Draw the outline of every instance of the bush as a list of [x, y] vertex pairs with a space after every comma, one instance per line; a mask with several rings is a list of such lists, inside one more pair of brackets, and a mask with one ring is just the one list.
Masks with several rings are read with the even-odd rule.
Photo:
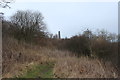
[[94, 56], [104, 61], [109, 61], [113, 63], [113, 65], [117, 66], [118, 64], [118, 58], [119, 60], [118, 55], [118, 43], [116, 42], [110, 42], [104, 39], [98, 39], [93, 41], [92, 42], [92, 49]]
[[75, 36], [71, 38], [65, 42], [63, 46], [65, 46], [66, 49], [75, 53], [77, 53], [75, 54], [79, 57], [81, 55], [89, 56], [90, 54], [89, 43], [89, 39], [84, 36]]

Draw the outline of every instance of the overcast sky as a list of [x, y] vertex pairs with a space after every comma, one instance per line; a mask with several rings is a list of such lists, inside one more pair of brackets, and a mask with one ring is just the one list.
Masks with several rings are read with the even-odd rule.
[[78, 34], [87, 29], [87, 28], [94, 31], [97, 29], [104, 29], [110, 32], [114, 33], [118, 33], [118, 3], [116, 2], [16, 2], [10, 5], [13, 8], [9, 9], [1, 9], [0, 11], [2, 11], [6, 14], [4, 15], [8, 20], [9, 16], [10, 16], [14, 14], [17, 10], [30, 10], [37, 11], [41, 12], [44, 17], [44, 20], [47, 25], [48, 31], [54, 34], [55, 34], [59, 31], [61, 31], [61, 36], [64, 37], [70, 37], [76, 34]]

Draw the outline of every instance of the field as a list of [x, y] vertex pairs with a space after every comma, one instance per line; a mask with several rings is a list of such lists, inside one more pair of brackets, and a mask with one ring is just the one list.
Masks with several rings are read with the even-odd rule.
[[[91, 58], [83, 56], [79, 57], [79, 58], [74, 55], [73, 54], [72, 52], [59, 50], [55, 48], [43, 47], [30, 45], [25, 43], [19, 43], [16, 39], [10, 38], [8, 38], [2, 41], [6, 43], [3, 44], [3, 78], [16, 78], [14, 77], [21, 78], [87, 78], [117, 78], [118, 76], [118, 71], [116, 67], [110, 62], [108, 61], [105, 62], [97, 58]], [[19, 54], [20, 52], [21, 54], [21, 55]]]

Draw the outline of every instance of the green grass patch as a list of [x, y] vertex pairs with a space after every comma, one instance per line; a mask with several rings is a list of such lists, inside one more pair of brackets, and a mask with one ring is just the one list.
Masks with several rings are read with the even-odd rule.
[[48, 62], [50, 63], [46, 63], [40, 64], [32, 65], [30, 69], [26, 69], [28, 70], [21, 76], [18, 77], [21, 78], [53, 78], [53, 71], [54, 63], [52, 62]]

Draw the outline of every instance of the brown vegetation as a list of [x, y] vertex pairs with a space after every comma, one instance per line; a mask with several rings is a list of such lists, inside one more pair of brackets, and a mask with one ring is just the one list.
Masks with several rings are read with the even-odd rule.
[[118, 76], [117, 72], [116, 70], [110, 62], [105, 62], [105, 64], [98, 59], [92, 59], [84, 57], [79, 58], [73, 57], [65, 57], [67, 58], [63, 58], [59, 60], [58, 61], [55, 66], [54, 71], [54, 73], [56, 77], [64, 78], [68, 77], [66, 78], [117, 78]]
[[[118, 42], [112, 37], [103, 31], [99, 34], [98, 35], [94, 34], [92, 34], [92, 31], [88, 30], [84, 31], [83, 34], [77, 35], [72, 37], [68, 39], [62, 39], [50, 38], [48, 34], [41, 28], [45, 26], [42, 21], [42, 17], [40, 13], [32, 13], [36, 15], [34, 15], [35, 20], [30, 19], [33, 21], [31, 25], [30, 21], [27, 22], [28, 18], [32, 15], [29, 15], [28, 14], [28, 12], [21, 11], [23, 12], [19, 12], [15, 14], [12, 18], [12, 22], [5, 21], [4, 20], [2, 25], [3, 29], [2, 31], [3, 35], [2, 44], [3, 48], [2, 53], [3, 51], [2, 58], [3, 56], [2, 64], [3, 70], [2, 68], [3, 77], [14, 77], [24, 73], [22, 72], [32, 65], [37, 64], [41, 64], [45, 63], [54, 62], [55, 66], [54, 67], [54, 77], [57, 78], [108, 78], [116, 78], [119, 76], [118, 73], [119, 72], [118, 65]], [[19, 20], [20, 18], [22, 22], [16, 22], [16, 17], [18, 17]], [[23, 16], [22, 18], [17, 16], [19, 15]], [[26, 20], [26, 23], [21, 23], [25, 21], [22, 20]], [[27, 15], [28, 15], [26, 18], [24, 18], [26, 14]], [[41, 24], [37, 23], [40, 21]], [[28, 22], [30, 22], [29, 24], [28, 26]]]
[[55, 48], [51, 48], [36, 46], [37, 45], [32, 46], [28, 44], [24, 43], [18, 43], [18, 41], [12, 38], [8, 38], [4, 40], [3, 41], [3, 77], [13, 77], [18, 75], [23, 74], [22, 72], [29, 67], [31, 66], [29, 65], [34, 65], [36, 63], [42, 63], [51, 62], [49, 61], [55, 62], [54, 73], [54, 77], [57, 78], [77, 78], [75, 77], [82, 78], [114, 78], [118, 77], [117, 71], [118, 72], [117, 68], [109, 61], [101, 61], [101, 60], [97, 58], [93, 59], [88, 57], [82, 57], [82, 56], [78, 58], [72, 53], [68, 51], [62, 51]]

